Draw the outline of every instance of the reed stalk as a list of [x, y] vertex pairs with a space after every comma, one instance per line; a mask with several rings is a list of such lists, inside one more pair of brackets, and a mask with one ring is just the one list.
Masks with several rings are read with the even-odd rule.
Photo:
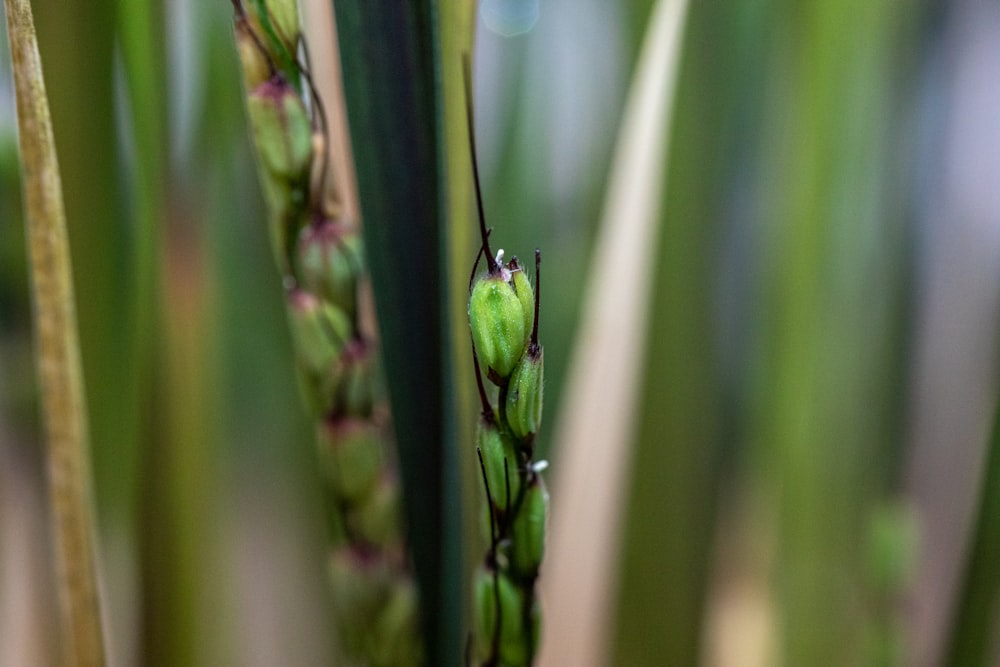
[[41, 391], [42, 418], [47, 446], [48, 490], [55, 550], [62, 628], [63, 664], [68, 666], [99, 667], [105, 662], [94, 555], [95, 538], [90, 479], [88, 433], [68, 238], [56, 151], [31, 8], [29, 0], [5, 0], [16, 95], [35, 323], [36, 359]]

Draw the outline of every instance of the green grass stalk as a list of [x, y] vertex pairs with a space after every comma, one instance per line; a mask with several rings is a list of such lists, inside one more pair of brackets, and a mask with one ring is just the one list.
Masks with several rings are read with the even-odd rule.
[[30, 3], [26, 0], [6, 0], [7, 22], [15, 83], [24, 186], [36, 334], [36, 356], [42, 399], [43, 422], [47, 445], [48, 486], [55, 542], [63, 636], [64, 665], [98, 667], [105, 662], [94, 558], [94, 524], [90, 483], [88, 433], [68, 241], [57, 158]]

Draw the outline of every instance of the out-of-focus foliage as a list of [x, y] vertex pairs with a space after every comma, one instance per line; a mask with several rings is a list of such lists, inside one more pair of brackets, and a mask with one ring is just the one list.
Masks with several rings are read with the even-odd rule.
[[[943, 657], [965, 570], [969, 528], [985, 478], [981, 462], [994, 406], [1000, 151], [997, 135], [1000, 16], [990, 3], [850, 0], [727, 2], [691, 2], [675, 114], [632, 478], [624, 527], [617, 607], [607, 611], [615, 664], [885, 664], [937, 665]], [[329, 656], [321, 507], [312, 442], [293, 376], [290, 347], [246, 133], [227, 3], [38, 0], [35, 7], [66, 193], [92, 431], [112, 653], [124, 664], [325, 664]], [[538, 437], [540, 458], [546, 456], [561, 398], [614, 137], [652, 1], [480, 0], [475, 76], [487, 218], [509, 256], [542, 248], [546, 270], [540, 333], [546, 342], [546, 423]], [[45, 532], [25, 530], [41, 508], [26, 276], [6, 48], [0, 57], [0, 462], [0, 487], [21, 501], [0, 504], [0, 664], [47, 664], [54, 654], [45, 613], [55, 596], [44, 567]], [[452, 184], [443, 234], [457, 245], [376, 262], [394, 281], [441, 296], [438, 327], [459, 312], [475, 248], [469, 182], [446, 171], [426, 187]], [[412, 351], [441, 363], [432, 408], [443, 421], [465, 397], [443, 395], [469, 362], [463, 339], [461, 350]], [[448, 4], [440, 27], [448, 55], [467, 48], [463, 10]], [[475, 508], [475, 481], [465, 481], [449, 502]], [[461, 142], [431, 146], [454, 173]], [[445, 66], [443, 97], [454, 107], [457, 64]], [[985, 627], [996, 628], [996, 599], [983, 604]], [[472, 447], [445, 426], [443, 447]], [[451, 131], [428, 116], [413, 132]], [[449, 282], [428, 286], [426, 261]], [[454, 583], [471, 574], [455, 564]]]

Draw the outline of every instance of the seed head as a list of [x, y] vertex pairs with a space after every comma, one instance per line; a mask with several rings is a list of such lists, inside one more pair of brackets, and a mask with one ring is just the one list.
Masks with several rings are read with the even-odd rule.
[[301, 286], [342, 309], [350, 317], [354, 316], [356, 309], [356, 288], [359, 277], [363, 270], [363, 255], [361, 234], [340, 221], [324, 219], [312, 224], [304, 226], [299, 236], [296, 255], [297, 273]]
[[253, 89], [248, 98], [248, 114], [255, 144], [262, 164], [271, 175], [289, 182], [295, 182], [307, 177], [312, 157], [312, 133], [308, 113], [300, 96], [279, 74]]
[[541, 477], [535, 476], [525, 491], [520, 510], [515, 518], [512, 526], [511, 551], [511, 565], [513, 570], [522, 577], [531, 578], [536, 576], [544, 555], [545, 535], [549, 498], [547, 491]]

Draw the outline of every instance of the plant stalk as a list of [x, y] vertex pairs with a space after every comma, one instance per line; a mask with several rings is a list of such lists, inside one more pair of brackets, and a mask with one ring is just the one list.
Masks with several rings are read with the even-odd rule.
[[36, 356], [41, 394], [44, 430], [47, 443], [48, 489], [55, 547], [63, 638], [64, 665], [98, 667], [105, 663], [94, 555], [94, 522], [92, 505], [86, 412], [71, 271], [70, 255], [56, 151], [30, 3], [26, 0], [5, 0], [16, 94], [35, 323]]

